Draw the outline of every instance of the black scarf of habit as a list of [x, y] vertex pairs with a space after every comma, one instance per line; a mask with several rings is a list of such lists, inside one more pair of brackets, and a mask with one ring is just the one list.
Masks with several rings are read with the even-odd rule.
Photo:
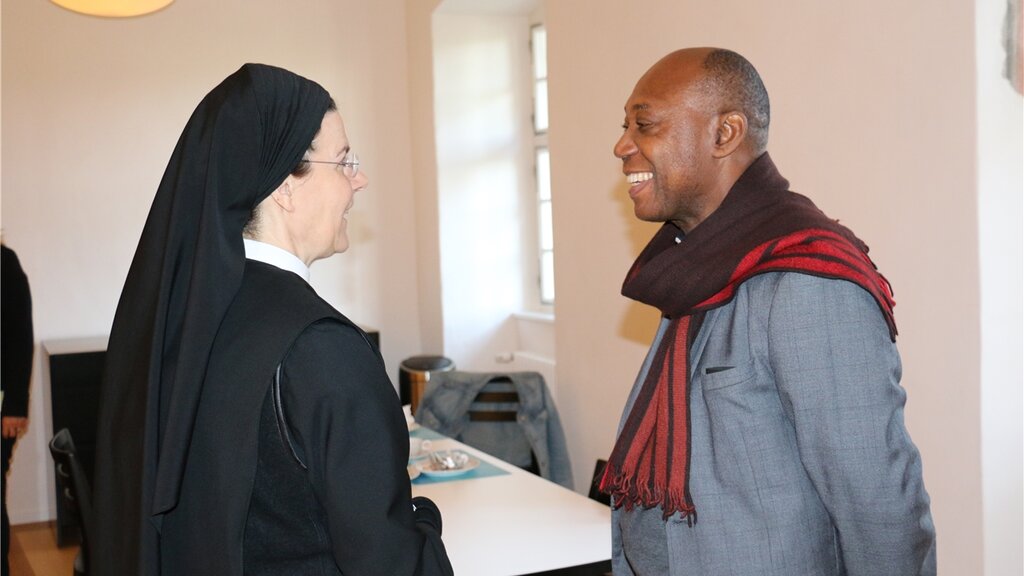
[[159, 186], [121, 294], [110, 335], [100, 402], [94, 494], [96, 516], [91, 558], [93, 574], [120, 576], [127, 574], [151, 575], [159, 573], [159, 531], [163, 515], [176, 506], [211, 346], [226, 311], [240, 286], [245, 263], [242, 230], [254, 207], [280, 185], [295, 168], [318, 131], [331, 98], [320, 85], [280, 68], [247, 63], [211, 91], [196, 108], [180, 137]]
[[680, 242], [681, 230], [667, 222], [644, 249], [628, 273], [622, 289], [623, 295], [658, 308], [670, 321], [645, 380], [617, 440], [599, 486], [614, 497], [616, 506], [651, 508], [661, 505], [664, 519], [679, 512], [692, 524], [696, 519], [696, 508], [689, 492], [690, 454], [689, 406], [689, 351], [707, 311], [730, 302], [740, 284], [753, 276], [769, 272], [788, 271], [850, 281], [867, 290], [875, 298], [895, 340], [896, 332], [891, 289], [867, 255], [868, 247], [849, 230], [824, 215], [807, 197], [788, 191], [789, 182], [781, 176], [766, 153], [745, 170], [717, 210]]

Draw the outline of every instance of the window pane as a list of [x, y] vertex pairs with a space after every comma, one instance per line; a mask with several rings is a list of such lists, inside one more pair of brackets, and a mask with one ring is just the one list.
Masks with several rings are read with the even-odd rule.
[[545, 132], [548, 128], [548, 106], [547, 79], [536, 81], [535, 85], [534, 104], [534, 126], [535, 132]]
[[[540, 257], [539, 283], [541, 304], [554, 305], [554, 283], [553, 232], [550, 171], [550, 156], [548, 148], [544, 145], [535, 147], [536, 180], [538, 203], [538, 226]], [[533, 113], [534, 129], [536, 134], [545, 134], [549, 127], [547, 81], [547, 52], [546, 31], [543, 26], [533, 26], [531, 30], [531, 41], [534, 89]]]
[[538, 197], [542, 201], [551, 199], [550, 170], [550, 155], [547, 148], [536, 148], [536, 173]]
[[536, 26], [532, 28], [532, 45], [533, 57], [534, 79], [541, 79], [547, 77], [546, 59], [546, 29], [542, 26]]
[[545, 201], [540, 203], [539, 209], [540, 215], [539, 227], [540, 237], [540, 246], [542, 251], [553, 249], [552, 213], [552, 205], [550, 201]]
[[541, 254], [541, 276], [540, 280], [541, 288], [541, 297], [542, 303], [549, 304], [554, 302], [555, 296], [554, 275], [553, 252], [548, 251]]

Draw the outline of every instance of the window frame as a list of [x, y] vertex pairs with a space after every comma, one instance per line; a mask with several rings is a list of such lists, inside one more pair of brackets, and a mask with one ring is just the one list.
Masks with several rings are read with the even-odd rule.
[[[529, 42], [532, 86], [531, 126], [533, 130], [533, 154], [535, 211], [537, 224], [537, 297], [542, 307], [553, 307], [555, 303], [553, 226], [553, 205], [550, 176], [550, 149], [548, 143], [549, 124], [547, 90], [548, 83], [546, 27], [541, 23], [530, 25], [530, 38]], [[541, 160], [542, 154], [547, 156], [547, 166], [543, 168]]]

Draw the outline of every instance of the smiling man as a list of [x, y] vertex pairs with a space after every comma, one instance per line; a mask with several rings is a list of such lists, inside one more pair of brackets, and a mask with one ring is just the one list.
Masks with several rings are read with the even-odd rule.
[[676, 51], [661, 59], [640, 79], [626, 105], [625, 131], [613, 150], [622, 163], [638, 219], [665, 223], [628, 271], [622, 294], [660, 309], [663, 318], [625, 407], [617, 440], [600, 485], [613, 496], [613, 566], [617, 575], [749, 574], [784, 576], [935, 574], [935, 535], [919, 455], [903, 424], [904, 401], [891, 289], [867, 255], [867, 247], [851, 231], [821, 213], [808, 198], [792, 192], [766, 152], [770, 114], [768, 95], [757, 72], [745, 58], [728, 50], [701, 48]]

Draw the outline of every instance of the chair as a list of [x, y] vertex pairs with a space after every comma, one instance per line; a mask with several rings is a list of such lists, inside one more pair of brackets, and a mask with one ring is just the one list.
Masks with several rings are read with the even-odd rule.
[[434, 373], [425, 390], [416, 414], [417, 421], [429, 428], [566, 487], [572, 487], [571, 465], [557, 409], [541, 374], [534, 372], [510, 372], [498, 373], [454, 371]]
[[608, 506], [611, 506], [611, 498], [609, 494], [602, 493], [598, 487], [607, 464], [607, 460], [599, 459], [596, 461], [588, 496], [591, 499], [602, 503]]
[[[519, 402], [519, 396], [510, 378], [506, 377], [499, 377], [488, 382], [474, 398], [467, 413], [470, 423], [513, 423], [511, 430], [515, 430], [515, 438], [511, 440], [512, 444], [520, 444], [524, 449], [529, 450], [529, 462], [526, 461], [522, 450], [517, 451], [521, 454], [518, 460], [513, 463], [524, 470], [533, 474], [540, 475], [539, 465], [534, 452], [529, 446], [529, 442], [515, 424], [518, 420]], [[506, 444], [506, 449], [515, 452], [513, 448]], [[517, 460], [512, 458], [505, 454], [507, 460]], [[467, 442], [472, 444], [472, 439]], [[482, 448], [491, 448], [487, 446]]]
[[[519, 397], [517, 391], [488, 391], [486, 388], [475, 396], [472, 407], [468, 412], [470, 421], [477, 422], [515, 422], [517, 418], [517, 406], [519, 402]], [[496, 380], [493, 382], [509, 382], [508, 378], [503, 380]], [[498, 407], [494, 404], [503, 404]]]
[[55, 465], [59, 493], [67, 509], [77, 516], [81, 537], [81, 547], [74, 563], [74, 576], [85, 576], [89, 575], [89, 541], [90, 527], [93, 521], [93, 512], [89, 483], [78, 457], [70, 432], [66, 427], [55, 434], [49, 444], [49, 449]]

